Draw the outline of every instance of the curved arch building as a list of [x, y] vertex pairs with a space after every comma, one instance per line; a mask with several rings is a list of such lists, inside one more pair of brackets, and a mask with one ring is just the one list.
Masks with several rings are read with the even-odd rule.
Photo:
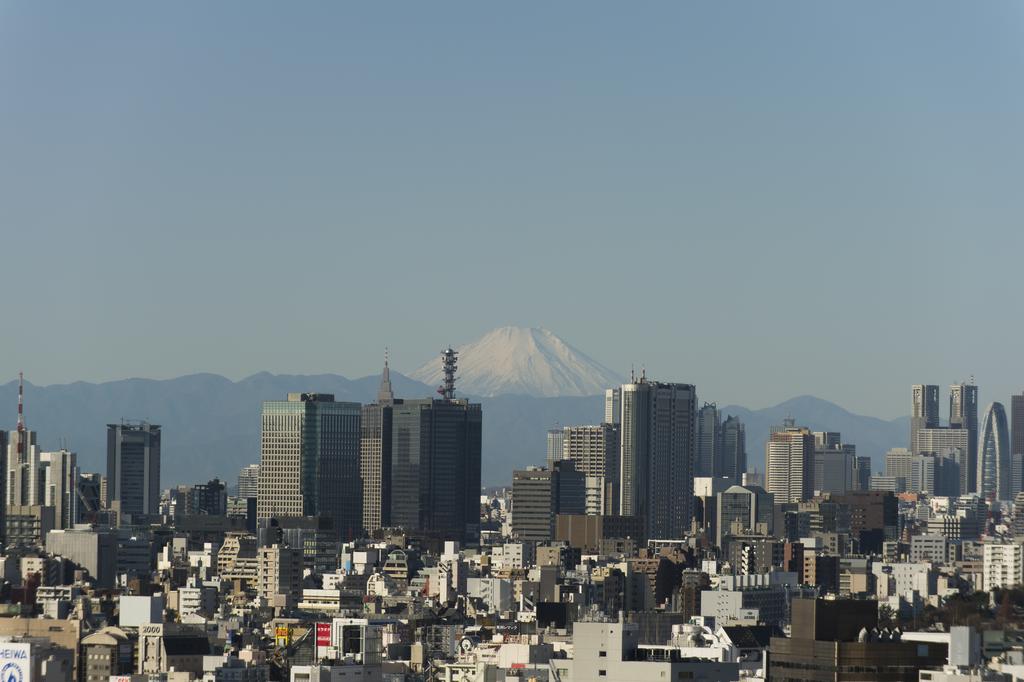
[[1006, 414], [1003, 404], [993, 401], [985, 411], [978, 437], [977, 482], [977, 492], [985, 499], [1009, 500], [1011, 496], [1010, 482], [1011, 474], [1010, 448]]

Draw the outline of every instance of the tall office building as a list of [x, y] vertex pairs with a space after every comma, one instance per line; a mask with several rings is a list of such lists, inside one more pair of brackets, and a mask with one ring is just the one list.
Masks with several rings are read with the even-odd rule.
[[5, 478], [6, 486], [6, 506], [29, 506], [42, 504], [40, 500], [44, 497], [44, 481], [36, 432], [22, 429], [10, 433], [10, 442], [8, 446], [7, 459], [8, 464]]
[[[0, 543], [4, 538], [6, 519], [5, 513], [7, 504], [6, 481], [0, 482]], [[8, 457], [8, 432], [0, 429], [0, 470], [6, 477]]]
[[744, 486], [734, 485], [716, 495], [715, 533], [717, 546], [724, 549], [727, 537], [733, 534], [733, 528], [737, 528], [739, 534], [752, 534], [767, 535], [772, 531], [773, 511], [773, 497], [760, 486]]
[[55, 528], [62, 529], [71, 528], [80, 521], [78, 488], [79, 473], [76, 454], [66, 449], [57, 451], [40, 453], [40, 463], [42, 468], [43, 496], [37, 503], [55, 508], [54, 521]]
[[910, 448], [916, 452], [915, 447], [918, 431], [923, 428], [936, 428], [940, 426], [939, 407], [939, 385], [912, 385], [912, 410], [910, 432]]
[[553, 469], [530, 468], [513, 472], [511, 523], [513, 535], [522, 541], [545, 542], [551, 540], [554, 535], [557, 514], [578, 515], [584, 512], [583, 476], [576, 470], [573, 462], [560, 460]]
[[939, 455], [951, 459], [956, 462], [960, 475], [959, 489], [963, 495], [972, 492], [971, 481], [977, 478], [968, 472], [970, 465], [969, 446], [970, 432], [964, 428], [946, 428], [923, 428], [918, 431], [916, 447], [914, 448], [915, 454], [926, 455]]
[[159, 513], [160, 492], [161, 450], [161, 426], [141, 421], [123, 421], [119, 424], [107, 424], [107, 507], [127, 515], [155, 515]]
[[564, 454], [563, 451], [564, 433], [562, 428], [555, 428], [547, 430], [546, 438], [547, 452], [546, 461], [546, 465], [549, 470], [553, 468], [555, 463], [563, 459]]
[[619, 428], [616, 424], [606, 423], [600, 425], [572, 426], [563, 428], [563, 459], [572, 460], [576, 470], [586, 477], [588, 482], [588, 499], [593, 501], [586, 513], [618, 515], [618, 499], [619, 479], [618, 468], [619, 446]]
[[386, 356], [376, 403], [362, 406], [360, 449], [360, 468], [363, 490], [362, 526], [366, 531], [371, 532], [390, 525], [391, 499], [392, 428], [393, 408], [396, 402], [391, 385], [388, 361]]
[[720, 467], [721, 435], [721, 418], [716, 403], [704, 403], [697, 413], [697, 433], [695, 463], [695, 475], [701, 477], [716, 477], [722, 475], [717, 471]]
[[413, 533], [474, 543], [479, 541], [480, 519], [482, 410], [480, 405], [455, 398], [456, 351], [448, 349], [441, 355], [445, 381], [441, 389], [442, 399], [407, 400], [394, 405], [392, 427], [391, 523]]
[[696, 390], [692, 384], [654, 382], [643, 376], [621, 387], [620, 462], [620, 511], [622, 515], [644, 517], [648, 538], [678, 538], [688, 531], [692, 517], [693, 479], [696, 431]]
[[949, 425], [951, 429], [966, 429], [968, 439], [967, 464], [969, 470], [968, 483], [965, 493], [978, 490], [977, 468], [978, 460], [978, 387], [972, 384], [962, 383], [950, 386], [950, 402]]
[[908, 490], [925, 493], [932, 496], [953, 497], [959, 496], [961, 491], [961, 462], [953, 456], [926, 452], [913, 455], [911, 466], [911, 473], [907, 485]]
[[780, 429], [773, 429], [766, 444], [766, 491], [772, 495], [776, 504], [799, 502], [813, 497], [815, 437], [808, 428], [787, 425]]
[[905, 492], [911, 481], [911, 475], [914, 456], [913, 452], [907, 448], [892, 448], [885, 454], [885, 475], [892, 478], [897, 481], [902, 481], [902, 483], [897, 483], [897, 490], [894, 492]]
[[1011, 490], [1019, 492], [1024, 489], [1024, 393], [1011, 396], [1010, 434], [1011, 456], [1011, 462], [1017, 467], [1011, 477]]
[[842, 443], [840, 432], [814, 432], [815, 440], [814, 467], [814, 479], [813, 488], [816, 492], [839, 494], [855, 489], [857, 484], [854, 478], [857, 466], [855, 445]]
[[986, 500], [998, 500], [1007, 501], [1011, 500], [1011, 483], [1012, 469], [1009, 438], [1005, 409], [1001, 403], [993, 402], [986, 409], [982, 423], [977, 447], [978, 457], [976, 477], [977, 485], [976, 491]]
[[605, 410], [604, 423], [615, 424], [619, 424], [621, 417], [621, 388], [611, 388], [605, 390]]
[[747, 459], [745, 433], [745, 426], [737, 416], [729, 415], [722, 424], [721, 434], [720, 477], [727, 477], [737, 482], [741, 481], [742, 476], [747, 470]]
[[333, 518], [335, 531], [343, 537], [353, 537], [362, 527], [362, 484], [360, 478], [360, 403], [336, 402], [332, 394], [304, 393], [289, 393], [286, 401], [264, 401], [262, 410], [261, 455], [257, 509], [258, 520], [278, 517], [321, 516]]
[[258, 492], [260, 464], [251, 464], [242, 468], [239, 473], [238, 480], [238, 497], [243, 498], [257, 498]]

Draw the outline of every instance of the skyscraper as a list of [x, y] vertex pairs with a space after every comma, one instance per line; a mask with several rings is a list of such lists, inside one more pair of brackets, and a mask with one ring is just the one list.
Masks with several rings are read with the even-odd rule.
[[856, 466], [856, 445], [842, 443], [840, 432], [814, 432], [815, 440], [814, 469], [814, 480], [813, 487], [814, 491], [842, 494], [857, 487], [854, 478]]
[[604, 423], [615, 424], [619, 424], [621, 417], [621, 388], [611, 388], [605, 390], [605, 410]]
[[238, 496], [242, 498], [255, 498], [258, 494], [259, 474], [260, 468], [260, 464], [251, 464], [242, 468], [239, 473], [238, 480]]
[[554, 428], [547, 431], [546, 439], [547, 449], [546, 465], [549, 470], [553, 469], [555, 462], [560, 461], [564, 456], [563, 450], [564, 434], [562, 428]]
[[42, 467], [43, 495], [37, 504], [54, 507], [55, 511], [54, 517], [55, 527], [61, 529], [72, 528], [80, 519], [77, 488], [79, 476], [76, 453], [64, 449], [51, 452], [40, 453], [40, 463]]
[[160, 490], [160, 480], [161, 426], [141, 421], [123, 421], [119, 424], [107, 424], [107, 506], [124, 515], [159, 514]]
[[695, 476], [706, 477], [719, 477], [721, 441], [721, 421], [720, 414], [715, 403], [704, 403], [697, 413], [697, 433], [695, 463]]
[[645, 519], [647, 536], [651, 538], [679, 538], [689, 529], [692, 513], [694, 455], [696, 435], [696, 391], [694, 385], [648, 381], [644, 375], [621, 387], [620, 463], [620, 513], [629, 516], [639, 516]]
[[729, 415], [722, 424], [721, 435], [720, 476], [730, 478], [736, 482], [740, 482], [743, 474], [747, 468], [747, 457], [744, 425], [737, 416]]
[[36, 432], [23, 429], [11, 432], [7, 456], [8, 465], [5, 479], [6, 483], [6, 506], [15, 506], [40, 505], [44, 494], [44, 481]]
[[362, 523], [364, 529], [370, 532], [390, 525], [391, 503], [392, 421], [395, 400], [390, 380], [388, 360], [386, 356], [376, 403], [362, 406], [360, 449], [360, 470], [363, 488], [363, 500]]
[[768, 493], [772, 494], [775, 504], [799, 502], [813, 497], [815, 436], [808, 428], [788, 425], [780, 429], [773, 430], [766, 444], [766, 488]]
[[911, 388], [913, 397], [910, 434], [910, 449], [916, 452], [915, 447], [918, 431], [923, 428], [937, 428], [939, 424], [939, 385], [915, 385]]
[[16, 430], [10, 433], [6, 457], [6, 466], [4, 470], [5, 507], [41, 505], [40, 499], [44, 496], [38, 447], [36, 443], [36, 432], [26, 430], [24, 416], [24, 388], [23, 375], [19, 372], [18, 413]]
[[993, 402], [987, 407], [983, 419], [977, 447], [978, 459], [976, 476], [977, 486], [976, 491], [986, 500], [1000, 500], [1007, 501], [1011, 499], [1011, 480], [1012, 470], [1006, 414], [1003, 405], [998, 402]]
[[978, 387], [972, 384], [962, 383], [950, 386], [950, 403], [949, 426], [953, 429], [961, 428], [967, 430], [968, 442], [967, 462], [969, 477], [968, 486], [964, 491], [973, 491], [978, 490], [977, 472], [978, 460]]
[[1019, 454], [1024, 456], [1024, 393], [1011, 396], [1010, 434], [1011, 438], [1011, 454]]
[[360, 403], [336, 402], [332, 394], [304, 393], [289, 393], [286, 401], [268, 401], [263, 403], [262, 416], [260, 473], [257, 501], [257, 518], [261, 520], [274, 517], [325, 516], [333, 519], [335, 530], [343, 537], [355, 535], [362, 528], [362, 484], [360, 478]]
[[970, 433], [966, 428], [923, 428], [918, 431], [915, 454], [922, 455], [939, 455], [950, 459], [956, 462], [960, 475], [960, 483], [958, 487], [962, 494], [967, 494], [972, 491], [970, 480], [976, 479], [976, 475], [969, 474], [969, 443]]
[[554, 534], [557, 514], [579, 515], [584, 512], [583, 478], [571, 461], [560, 460], [552, 470], [535, 467], [513, 471], [512, 509], [511, 520], [513, 534], [521, 540], [536, 542], [550, 541]]
[[892, 448], [885, 454], [885, 475], [903, 482], [897, 484], [897, 488], [896, 492], [902, 492], [907, 489], [912, 479], [912, 469], [914, 458], [914, 454], [909, 448]]
[[597, 509], [592, 505], [588, 512], [609, 515], [618, 515], [618, 500], [619, 478], [618, 469], [619, 447], [619, 427], [610, 423], [598, 425], [574, 426], [563, 428], [563, 446], [564, 458], [572, 461], [576, 470], [586, 477], [591, 488], [597, 486], [597, 490], [588, 489], [588, 498], [597, 501]]
[[391, 523], [413, 533], [474, 543], [479, 541], [482, 415], [481, 405], [455, 398], [456, 351], [448, 348], [441, 356], [446, 381], [439, 391], [443, 399], [406, 400], [394, 405], [392, 418]]

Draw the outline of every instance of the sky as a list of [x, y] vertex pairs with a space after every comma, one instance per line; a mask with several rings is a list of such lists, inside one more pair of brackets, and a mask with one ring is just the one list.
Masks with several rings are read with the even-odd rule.
[[947, 384], [975, 376], [983, 404], [1024, 388], [1019, 295], [1024, 209], [1024, 5], [1016, 2], [824, 2], [286, 3], [247, 1], [208, 3], [0, 3], [0, 276], [5, 312], [0, 339], [0, 382], [22, 370], [35, 385], [214, 372], [236, 379], [260, 371], [364, 376], [378, 371], [387, 344], [396, 371], [411, 371], [448, 344], [465, 343], [502, 324], [545, 327], [619, 372], [643, 363], [651, 377], [695, 383], [702, 398], [758, 408], [810, 393], [861, 413], [889, 418], [908, 413], [911, 383]]

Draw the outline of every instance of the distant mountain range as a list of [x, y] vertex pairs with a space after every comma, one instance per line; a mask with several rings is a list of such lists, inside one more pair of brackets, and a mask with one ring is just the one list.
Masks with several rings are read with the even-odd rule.
[[[352, 380], [333, 374], [298, 376], [260, 373], [236, 382], [215, 374], [195, 374], [167, 380], [131, 379], [96, 384], [81, 382], [43, 387], [26, 384], [26, 427], [38, 432], [38, 443], [43, 450], [55, 449], [66, 443], [78, 453], [82, 471], [105, 471], [106, 424], [126, 419], [141, 419], [162, 425], [162, 486], [204, 481], [217, 476], [234, 485], [240, 467], [259, 461], [260, 402], [284, 399], [288, 392], [332, 392], [338, 400], [370, 403], [376, 399], [379, 375]], [[513, 469], [546, 462], [546, 431], [555, 426], [598, 423], [603, 417], [603, 389], [621, 383], [622, 378], [546, 330], [504, 326], [460, 348], [457, 393], [483, 403], [483, 481], [485, 485], [509, 485]], [[888, 448], [907, 444], [910, 418], [888, 421], [853, 414], [834, 404], [811, 396], [801, 396], [770, 408], [753, 410], [737, 406], [722, 407], [722, 413], [738, 415], [746, 425], [749, 469], [764, 470], [764, 443], [771, 427], [789, 416], [811, 429], [840, 431], [845, 442], [857, 444], [859, 454], [870, 454], [878, 471]], [[440, 377], [439, 360], [415, 370], [413, 379], [391, 370], [391, 379], [397, 398], [435, 397]], [[9, 407], [8, 428], [13, 428], [16, 416], [17, 382], [0, 386], [0, 415]]]
[[[622, 383], [623, 377], [578, 350], [550, 331], [543, 329], [506, 326], [495, 329], [473, 342], [459, 346], [458, 372], [459, 384], [463, 392], [488, 397], [503, 395], [525, 395], [543, 397], [590, 396], [603, 394], [604, 389]], [[438, 357], [410, 373], [411, 378], [433, 386], [438, 386], [442, 378], [441, 361]]]
[[[162, 485], [202, 481], [217, 476], [234, 484], [239, 467], [259, 460], [260, 402], [284, 398], [289, 391], [333, 392], [337, 399], [367, 403], [375, 400], [379, 376], [351, 380], [334, 374], [299, 376], [260, 373], [237, 382], [212, 374], [196, 374], [168, 380], [131, 379], [97, 384], [81, 382], [43, 387], [26, 384], [26, 426], [36, 432], [42, 449], [57, 449], [65, 440], [78, 454], [82, 471], [105, 471], [105, 425], [123, 419], [143, 419], [163, 425]], [[483, 482], [491, 486], [510, 483], [512, 469], [545, 462], [547, 429], [558, 425], [598, 423], [604, 414], [602, 396], [535, 397], [516, 394], [479, 398], [484, 414], [483, 449]], [[845, 441], [857, 443], [859, 453], [871, 455], [877, 471], [887, 448], [906, 445], [909, 423], [908, 417], [890, 421], [855, 415], [830, 402], [804, 395], [770, 408], [753, 410], [737, 406], [722, 407], [722, 413], [738, 415], [746, 424], [749, 468], [763, 470], [763, 445], [770, 427], [788, 416], [815, 430], [840, 430]], [[434, 388], [391, 371], [392, 382], [398, 397], [415, 398], [434, 396]], [[0, 386], [0, 407], [9, 406], [9, 428], [13, 428], [16, 415], [17, 383]]]

